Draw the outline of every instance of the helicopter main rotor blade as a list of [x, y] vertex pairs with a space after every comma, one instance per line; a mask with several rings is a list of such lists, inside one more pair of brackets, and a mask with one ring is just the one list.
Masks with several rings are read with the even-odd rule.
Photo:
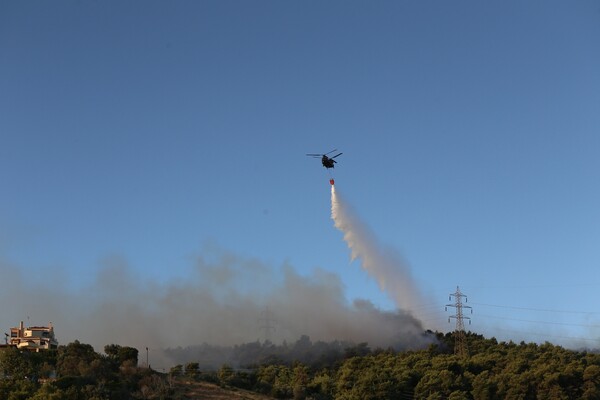
[[323, 155], [321, 154], [317, 154], [309, 153], [311, 154], [306, 154], [306, 156], [314, 156], [312, 157], [316, 156], [320, 157]]
[[338, 150], [336, 149], [331, 150], [330, 152], [323, 154], [326, 155], [327, 155], [336, 151]]
[[337, 157], [343, 154], [344, 153], [340, 153], [332, 157], [329, 157], [332, 159]]

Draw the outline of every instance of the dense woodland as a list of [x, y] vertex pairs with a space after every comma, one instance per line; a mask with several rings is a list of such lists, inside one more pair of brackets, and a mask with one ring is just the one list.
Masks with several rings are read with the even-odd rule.
[[312, 342], [308, 336], [302, 335], [295, 343], [284, 342], [280, 345], [275, 345], [269, 341], [263, 342], [258, 341], [232, 346], [215, 346], [207, 344], [165, 350], [165, 355], [170, 359], [181, 364], [196, 362], [201, 370], [216, 370], [225, 364], [237, 369], [251, 368], [263, 364], [275, 364], [288, 365], [299, 362], [314, 368], [327, 367], [344, 358], [348, 358], [353, 355], [365, 355], [370, 352], [365, 342], [357, 345], [351, 342], [341, 341], [324, 342], [322, 341]]
[[[61, 347], [55, 352], [31, 353], [8, 349], [0, 352], [0, 398], [9, 400], [26, 399], [184, 399], [185, 382], [200, 380], [210, 381], [226, 387], [246, 389], [283, 399], [542, 399], [600, 399], [600, 355], [594, 352], [572, 351], [548, 343], [544, 344], [501, 342], [474, 334], [467, 334], [469, 357], [458, 357], [453, 354], [453, 334], [437, 334], [439, 343], [419, 351], [398, 352], [391, 349], [370, 349], [366, 343], [350, 346], [337, 342], [326, 344], [319, 342], [313, 344], [308, 337], [303, 337], [292, 345], [276, 346], [270, 343], [251, 343], [235, 347], [239, 362], [246, 355], [252, 363], [234, 368], [230, 365], [223, 365], [215, 371], [201, 368], [202, 360], [191, 361], [174, 367], [167, 374], [137, 367], [137, 349], [115, 345], [105, 346], [104, 354], [96, 353], [91, 346], [77, 342]], [[278, 349], [288, 356], [276, 355]]]

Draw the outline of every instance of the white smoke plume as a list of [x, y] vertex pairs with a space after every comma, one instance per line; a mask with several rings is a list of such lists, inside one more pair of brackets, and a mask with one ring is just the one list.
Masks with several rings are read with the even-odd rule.
[[381, 290], [385, 291], [399, 309], [415, 313], [415, 305], [424, 304], [422, 297], [413, 280], [407, 263], [395, 252], [391, 249], [385, 248], [380, 245], [371, 231], [356, 215], [335, 190], [335, 186], [331, 185], [331, 216], [337, 229], [343, 232], [345, 241], [351, 251], [351, 261], [358, 259], [362, 268], [372, 277], [376, 280]]

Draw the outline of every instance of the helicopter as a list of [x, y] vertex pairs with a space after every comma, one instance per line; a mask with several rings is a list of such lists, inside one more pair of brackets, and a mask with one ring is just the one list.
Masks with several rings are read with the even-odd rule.
[[334, 164], [338, 162], [337, 161], [333, 159], [343, 154], [341, 152], [332, 157], [328, 157], [328, 155], [338, 150], [336, 149], [333, 150], [324, 154], [314, 154], [310, 153], [305, 155], [315, 158], [317, 158], [321, 157], [322, 164], [326, 169], [333, 168], [334, 168]]

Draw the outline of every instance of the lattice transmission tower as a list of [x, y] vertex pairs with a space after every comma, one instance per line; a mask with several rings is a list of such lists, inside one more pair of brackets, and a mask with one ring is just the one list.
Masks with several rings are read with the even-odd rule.
[[448, 323], [452, 317], [456, 320], [456, 325], [454, 337], [455, 339], [455, 345], [454, 350], [456, 355], [460, 357], [465, 357], [468, 355], [468, 351], [465, 334], [464, 323], [465, 319], [469, 320], [469, 325], [471, 322], [471, 318], [464, 316], [463, 309], [467, 308], [470, 309], [472, 315], [472, 307], [461, 304], [463, 297], [467, 303], [467, 295], [463, 294], [457, 285], [456, 292], [449, 295], [449, 300], [452, 301], [452, 297], [454, 297], [454, 304], [447, 304], [445, 308], [447, 312], [448, 307], [454, 307], [456, 314], [448, 317]]
[[274, 318], [272, 312], [270, 311], [268, 306], [266, 306], [264, 311], [260, 313], [262, 314], [258, 320], [260, 326], [259, 328], [264, 331], [265, 342], [271, 342], [272, 340], [271, 332], [273, 332], [276, 330], [273, 324], [277, 322]]

